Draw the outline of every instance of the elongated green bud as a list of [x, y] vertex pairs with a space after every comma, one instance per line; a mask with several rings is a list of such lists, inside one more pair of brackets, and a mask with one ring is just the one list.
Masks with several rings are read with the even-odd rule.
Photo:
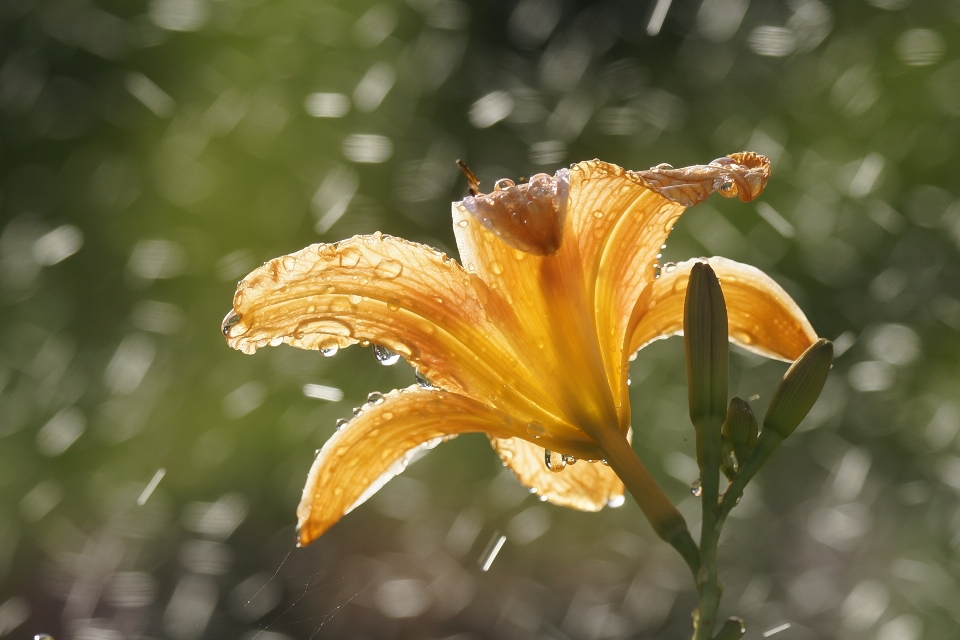
[[734, 397], [730, 402], [723, 426], [723, 433], [732, 445], [738, 464], [742, 465], [746, 460], [756, 444], [758, 433], [758, 425], [756, 419], [748, 402], [738, 397]]
[[715, 637], [714, 640], [738, 640], [745, 634], [746, 628], [744, 621], [740, 618], [736, 617], [730, 617], [724, 624], [721, 629]]
[[728, 323], [724, 297], [718, 280], [712, 268], [705, 261], [692, 266], [686, 293], [684, 312], [684, 332], [690, 417], [695, 427], [699, 428], [705, 419], [713, 418], [718, 429], [726, 413], [728, 376]]
[[821, 392], [832, 364], [833, 354], [833, 345], [829, 340], [821, 339], [812, 345], [793, 363], [784, 376], [774, 394], [763, 421], [764, 430], [770, 430], [784, 439], [791, 435], [813, 406]]

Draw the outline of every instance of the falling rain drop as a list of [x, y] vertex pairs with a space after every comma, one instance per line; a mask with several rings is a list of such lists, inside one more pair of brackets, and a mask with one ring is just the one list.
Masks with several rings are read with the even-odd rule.
[[532, 421], [527, 424], [526, 430], [528, 434], [535, 439], [539, 438], [545, 434], [545, 429], [543, 425], [538, 421]]
[[396, 364], [400, 358], [399, 354], [379, 345], [373, 345], [373, 352], [378, 362], [384, 366], [388, 366]]
[[545, 449], [545, 462], [547, 469], [553, 472], [561, 472], [566, 466], [566, 457], [562, 454]]
[[700, 478], [691, 483], [690, 490], [692, 495], [699, 497], [702, 495], [702, 484]]
[[367, 402], [374, 405], [379, 405], [386, 401], [385, 400], [384, 396], [381, 392], [375, 391], [368, 394], [367, 398]]

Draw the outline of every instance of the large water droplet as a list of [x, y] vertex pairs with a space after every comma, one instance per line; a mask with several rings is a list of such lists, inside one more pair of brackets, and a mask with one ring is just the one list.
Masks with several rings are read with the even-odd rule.
[[321, 346], [319, 350], [322, 355], [326, 357], [331, 357], [335, 355], [339, 350], [339, 344], [336, 342], [332, 342], [322, 346]]
[[537, 439], [545, 435], [545, 429], [542, 423], [538, 421], [532, 421], [527, 424], [526, 429], [528, 434], [535, 439]]
[[385, 401], [384, 395], [381, 392], [375, 391], [368, 394], [367, 398], [367, 402], [374, 405], [379, 405], [384, 403]]
[[376, 358], [382, 365], [387, 366], [396, 364], [400, 358], [399, 354], [379, 345], [373, 345], [373, 351]]
[[415, 378], [417, 383], [421, 388], [430, 390], [434, 390], [438, 388], [429, 381], [419, 370], [415, 370]]
[[401, 275], [403, 271], [403, 265], [400, 261], [392, 259], [384, 259], [375, 267], [374, 272], [376, 276], [386, 279], [393, 279]]
[[621, 494], [610, 497], [607, 502], [607, 506], [613, 508], [618, 508], [622, 506], [625, 502], [625, 494]]
[[690, 488], [691, 494], [697, 497], [701, 497], [702, 493], [702, 484], [700, 479], [697, 479], [691, 484]]
[[346, 247], [340, 251], [340, 264], [344, 267], [354, 267], [359, 263], [362, 257], [361, 251], [355, 247]]
[[230, 336], [230, 330], [239, 323], [241, 319], [241, 315], [235, 312], [235, 310], [231, 309], [224, 318], [221, 326], [223, 334], [226, 336]]
[[553, 472], [560, 472], [565, 468], [567, 463], [564, 455], [559, 453], [550, 451], [549, 449], [545, 449], [545, 462], [547, 469]]

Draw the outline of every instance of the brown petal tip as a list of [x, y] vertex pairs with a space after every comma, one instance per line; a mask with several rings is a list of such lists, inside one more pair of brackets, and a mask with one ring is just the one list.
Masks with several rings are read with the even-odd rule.
[[745, 202], [752, 200], [762, 193], [770, 174], [770, 162], [767, 157], [753, 152], [745, 151], [716, 159], [705, 165], [696, 165], [676, 169], [668, 164], [660, 164], [646, 171], [629, 172], [632, 176], [640, 180], [645, 186], [672, 201], [685, 206], [693, 206], [702, 202], [713, 192], [718, 192], [724, 197], [736, 197]]
[[561, 244], [567, 205], [569, 177], [567, 169], [561, 169], [555, 176], [536, 174], [527, 182], [518, 185], [507, 179], [498, 181], [493, 193], [472, 195], [463, 200], [459, 205], [490, 231], [508, 245], [523, 252], [541, 256], [548, 256], [556, 253]]

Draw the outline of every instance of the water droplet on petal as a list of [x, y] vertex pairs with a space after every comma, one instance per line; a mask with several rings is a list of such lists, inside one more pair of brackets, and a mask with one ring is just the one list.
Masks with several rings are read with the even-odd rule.
[[624, 505], [625, 501], [625, 494], [618, 494], [610, 497], [607, 502], [607, 506], [613, 508], [618, 508]]
[[654, 274], [654, 279], [658, 279], [660, 277], [661, 273], [661, 265], [658, 261], [654, 261], [652, 265], [653, 270]]
[[528, 434], [535, 439], [537, 439], [544, 435], [545, 435], [545, 429], [542, 423], [538, 421], [532, 421], [527, 424], [526, 429]]
[[692, 495], [699, 497], [702, 495], [702, 484], [700, 479], [697, 479], [691, 484], [690, 489]]
[[597, 219], [599, 219], [603, 218], [604, 214], [601, 210], [597, 210], [593, 212], [593, 217]]
[[668, 262], [663, 265], [663, 272], [668, 274], [676, 271], [677, 267], [676, 263], [672, 262]]
[[497, 275], [501, 275], [504, 271], [504, 265], [498, 261], [493, 261], [490, 266], [492, 272]]
[[319, 449], [315, 449], [314, 458], [314, 459], [318, 458], [321, 452], [321, 449], [317, 448]]
[[403, 271], [403, 265], [400, 261], [392, 259], [384, 259], [375, 267], [374, 271], [375, 275], [384, 279], [394, 279], [401, 275]]
[[463, 219], [457, 222], [457, 226], [461, 228], [465, 228], [468, 227], [469, 223], [466, 219]]
[[387, 366], [396, 364], [400, 358], [399, 354], [379, 345], [374, 345], [373, 348], [374, 355], [380, 364]]
[[339, 418], [336, 422], [336, 429], [337, 431], [341, 431], [346, 428], [349, 422], [347, 419], [343, 418]]
[[361, 251], [355, 247], [346, 247], [340, 251], [340, 264], [344, 267], [354, 267], [359, 263], [362, 257]]
[[415, 370], [415, 378], [417, 383], [421, 388], [430, 390], [434, 390], [438, 388], [431, 383], [419, 370]]
[[363, 300], [361, 296], [359, 295], [354, 294], [349, 296], [349, 300], [351, 304], [355, 305], [359, 305], [362, 301]]
[[356, 417], [360, 416], [363, 412], [363, 408], [361, 407], [357, 407], [353, 409], [353, 413], [354, 417]]
[[387, 302], [387, 306], [390, 311], [398, 311], [401, 305], [399, 300], [395, 298], [390, 298]]
[[371, 404], [376, 405], [382, 404], [385, 400], [384, 396], [381, 392], [375, 391], [368, 394], [367, 398], [367, 402]]
[[222, 331], [225, 336], [231, 336], [230, 330], [239, 323], [241, 319], [241, 315], [235, 312], [235, 310], [231, 309], [224, 318], [221, 325]]
[[559, 453], [550, 451], [549, 449], [545, 449], [545, 462], [547, 469], [553, 472], [561, 472], [566, 466], [566, 460], [564, 455]]
[[497, 181], [494, 188], [496, 192], [497, 191], [505, 190], [515, 186], [515, 182], [513, 180], [506, 178]]
[[320, 347], [320, 352], [323, 356], [327, 357], [331, 357], [335, 355], [339, 350], [339, 344], [335, 341]]
[[571, 465], [576, 464], [577, 460], [576, 456], [570, 455], [564, 455], [564, 460], [567, 465]]

